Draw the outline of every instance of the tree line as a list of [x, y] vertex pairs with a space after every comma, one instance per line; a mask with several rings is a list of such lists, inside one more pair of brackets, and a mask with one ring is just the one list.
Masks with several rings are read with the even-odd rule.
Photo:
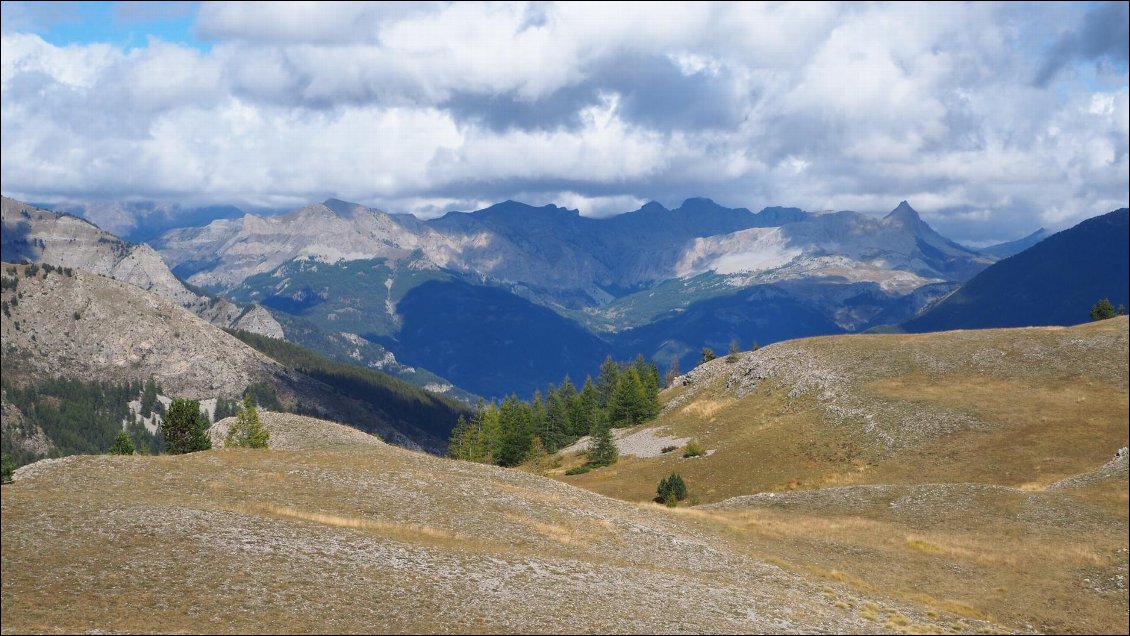
[[606, 358], [595, 381], [589, 375], [579, 391], [567, 375], [559, 386], [549, 385], [544, 394], [538, 390], [530, 401], [522, 401], [514, 394], [497, 403], [481, 404], [470, 420], [461, 416], [449, 440], [448, 455], [453, 458], [512, 467], [539, 453], [553, 453], [571, 444], [584, 435], [603, 438], [610, 428], [629, 426], [654, 418], [659, 412], [660, 373], [655, 363], [638, 356], [630, 363], [615, 362], [611, 357]]

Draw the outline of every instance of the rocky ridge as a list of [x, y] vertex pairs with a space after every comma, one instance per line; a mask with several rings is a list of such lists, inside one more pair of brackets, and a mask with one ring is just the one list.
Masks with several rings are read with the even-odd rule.
[[283, 336], [282, 328], [263, 307], [253, 306], [243, 309], [224, 299], [206, 296], [188, 289], [176, 278], [156, 251], [148, 245], [128, 243], [80, 218], [41, 209], [4, 197], [0, 209], [2, 213], [4, 260], [14, 262], [22, 260], [84, 270], [121, 281], [166, 298], [219, 326], [241, 329], [278, 338]]

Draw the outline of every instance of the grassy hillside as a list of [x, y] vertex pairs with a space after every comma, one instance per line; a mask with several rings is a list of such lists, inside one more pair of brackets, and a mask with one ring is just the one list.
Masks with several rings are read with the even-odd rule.
[[627, 463], [580, 478], [578, 483], [617, 497], [638, 501], [653, 496], [654, 483], [670, 469], [684, 470], [704, 503], [761, 492], [863, 484], [966, 482], [1037, 488], [1104, 463], [1116, 449], [1127, 445], [1127, 317], [1072, 327], [968, 331], [913, 335], [868, 335], [823, 337], [783, 342], [745, 354], [734, 364], [721, 358], [694, 369], [661, 395], [667, 406], [655, 424], [677, 438], [696, 438], [714, 454], [685, 462], [676, 453]]
[[280, 425], [274, 413], [262, 414], [271, 431], [329, 429], [306, 440], [336, 439], [339, 443], [312, 448], [299, 439], [273, 451], [215, 450], [182, 456], [140, 457], [71, 457], [24, 467], [2, 491], [2, 618], [4, 631], [278, 632], [739, 633], [790, 632], [1009, 631], [1025, 627], [978, 620], [913, 600], [854, 590], [842, 582], [775, 564], [715, 520], [614, 500], [523, 472], [432, 457], [361, 439], [351, 445], [334, 426], [313, 420]]
[[698, 440], [709, 455], [685, 459], [679, 451], [648, 457], [625, 456], [616, 465], [573, 477], [562, 473], [581, 459], [566, 455], [552, 477], [628, 501], [650, 501], [659, 480], [674, 471], [684, 477], [693, 500], [705, 504], [683, 512], [730, 527], [736, 539], [794, 568], [840, 580], [856, 591], [878, 591], [1012, 624], [1053, 632], [1126, 631], [1128, 493], [1125, 458], [1105, 477], [1075, 481], [1084, 484], [1062, 489], [1056, 483], [1096, 470], [1128, 444], [1127, 317], [1072, 327], [952, 332], [917, 335], [834, 336], [785, 342], [742, 354], [736, 363], [721, 358], [696, 368], [661, 396], [668, 404], [658, 420], [642, 427], [673, 438]]

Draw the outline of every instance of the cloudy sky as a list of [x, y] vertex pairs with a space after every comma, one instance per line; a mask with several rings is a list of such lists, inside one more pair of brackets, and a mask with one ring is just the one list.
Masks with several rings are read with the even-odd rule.
[[508, 199], [564, 205], [595, 217], [631, 210], [651, 198], [673, 208], [689, 196], [707, 196], [731, 207], [787, 206], [884, 213], [906, 198], [941, 232], [972, 244], [1015, 238], [1042, 226], [1056, 230], [1128, 203], [1128, 3], [660, 4], [448, 3], [3, 3], [1, 173], [3, 194], [37, 202], [139, 200], [287, 209], [332, 196], [425, 217]]

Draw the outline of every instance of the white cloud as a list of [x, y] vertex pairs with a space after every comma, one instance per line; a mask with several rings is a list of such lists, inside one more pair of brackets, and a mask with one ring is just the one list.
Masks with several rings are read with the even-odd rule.
[[143, 197], [280, 207], [333, 195], [426, 216], [508, 198], [564, 205], [596, 217], [627, 210], [653, 198], [674, 206], [687, 196], [701, 195], [756, 209], [764, 204], [884, 212], [906, 197], [937, 227], [958, 237], [1018, 237], [1039, 225], [1062, 226], [1127, 203], [1128, 73], [1116, 43], [1111, 52], [1051, 50], [1034, 42], [1077, 42], [1066, 35], [1096, 29], [1089, 6], [1017, 7], [1007, 4], [639, 3], [205, 3], [197, 15], [197, 32], [213, 41], [207, 52], [155, 40], [128, 53], [104, 44], [59, 47], [6, 26], [2, 38], [0, 168], [6, 193], [33, 199]]

